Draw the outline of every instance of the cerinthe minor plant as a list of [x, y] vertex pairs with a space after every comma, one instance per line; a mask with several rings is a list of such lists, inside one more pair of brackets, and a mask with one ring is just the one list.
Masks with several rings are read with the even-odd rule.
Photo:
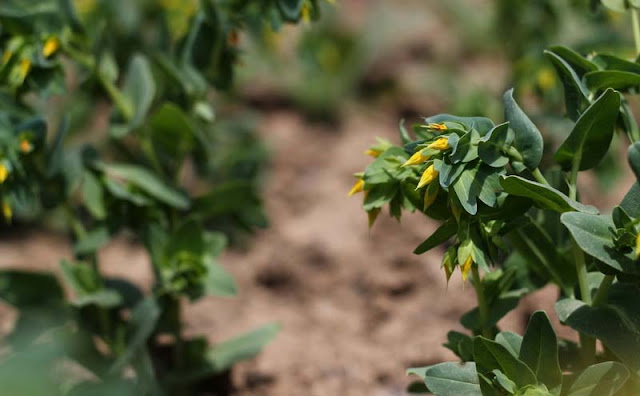
[[[372, 225], [383, 206], [388, 205], [392, 216], [399, 218], [403, 210], [418, 211], [442, 223], [415, 251], [417, 255], [444, 244], [448, 245], [441, 263], [448, 280], [456, 271], [475, 288], [478, 306], [465, 314], [460, 321], [469, 333], [449, 332], [447, 346], [462, 360], [408, 370], [424, 380], [410, 387], [414, 393], [432, 393], [439, 396], [482, 395], [573, 396], [640, 395], [640, 185], [636, 182], [622, 201], [611, 213], [601, 213], [597, 208], [579, 203], [578, 175], [595, 167], [608, 152], [615, 132], [629, 139], [628, 163], [640, 180], [640, 132], [626, 99], [640, 88], [640, 62], [598, 52], [585, 57], [565, 47], [552, 47], [545, 52], [563, 83], [567, 116], [574, 124], [553, 154], [553, 163], [542, 162], [545, 147], [541, 133], [515, 101], [511, 90], [504, 94], [504, 122], [496, 124], [488, 118], [436, 115], [413, 127], [412, 134], [401, 126], [402, 147], [382, 141], [367, 152], [376, 158], [358, 177], [350, 194], [364, 193], [363, 207]], [[579, 334], [579, 343], [558, 339], [545, 311], [534, 312], [524, 335], [500, 331], [496, 324], [525, 295], [549, 283], [557, 285], [560, 296], [555, 306], [555, 316]], [[640, 28], [638, 24], [639, 1], [601, 1], [615, 11], [630, 12], [636, 44], [640, 53]], [[598, 340], [603, 348], [595, 348]]]

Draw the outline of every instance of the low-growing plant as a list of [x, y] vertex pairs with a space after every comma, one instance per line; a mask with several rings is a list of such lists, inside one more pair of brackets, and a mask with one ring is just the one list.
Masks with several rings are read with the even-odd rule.
[[[210, 103], [212, 89], [225, 90], [231, 86], [234, 66], [239, 57], [238, 36], [244, 30], [260, 32], [265, 24], [275, 29], [285, 22], [308, 21], [318, 16], [317, 0], [138, 0], [3, 0], [0, 4], [0, 201], [5, 221], [24, 223], [32, 227], [55, 224], [71, 234], [73, 258], [60, 261], [63, 283], [73, 296], [69, 301], [55, 275], [16, 269], [0, 271], [0, 299], [18, 309], [18, 318], [0, 357], [0, 393], [13, 395], [156, 394], [198, 394], [198, 385], [229, 369], [237, 361], [254, 356], [278, 332], [278, 324], [270, 324], [236, 338], [210, 346], [205, 337], [184, 337], [181, 307], [184, 300], [195, 301], [204, 296], [232, 296], [237, 292], [234, 280], [217, 261], [233, 229], [250, 230], [265, 224], [257, 183], [264, 153], [252, 132], [236, 120], [218, 122]], [[105, 276], [97, 252], [117, 235], [125, 232], [142, 243], [150, 259], [153, 282], [148, 293], [129, 280]], [[213, 384], [207, 391], [224, 392]], [[73, 367], [65, 372], [63, 362]]]
[[[446, 346], [462, 360], [408, 370], [423, 380], [410, 386], [411, 392], [449, 396], [472, 395], [571, 396], [640, 395], [640, 276], [640, 185], [637, 181], [612, 213], [601, 213], [596, 207], [579, 203], [578, 175], [595, 167], [606, 155], [616, 132], [629, 139], [628, 163], [640, 181], [640, 131], [626, 99], [640, 88], [640, 63], [604, 53], [593, 53], [585, 57], [565, 47], [553, 47], [545, 52], [563, 84], [567, 116], [574, 125], [552, 156], [545, 153], [542, 134], [513, 98], [513, 89], [503, 94], [505, 121], [498, 124], [487, 118], [435, 115], [412, 127], [412, 134], [400, 125], [402, 147], [383, 141], [367, 150], [376, 159], [362, 173], [356, 174], [358, 180], [349, 194], [364, 192], [363, 207], [372, 226], [383, 207], [388, 205], [391, 215], [399, 219], [403, 211], [419, 211], [442, 224], [413, 252], [419, 255], [439, 246], [446, 247], [441, 266], [448, 281], [456, 271], [475, 288], [478, 306], [463, 315], [460, 322], [470, 333], [449, 331]], [[578, 332], [580, 343], [558, 338], [545, 311], [533, 313], [524, 335], [499, 330], [497, 322], [518, 305], [522, 297], [548, 284], [557, 285], [559, 297], [554, 310], [560, 322]], [[601, 1], [606, 7], [631, 14], [636, 45], [640, 47], [639, 1]]]

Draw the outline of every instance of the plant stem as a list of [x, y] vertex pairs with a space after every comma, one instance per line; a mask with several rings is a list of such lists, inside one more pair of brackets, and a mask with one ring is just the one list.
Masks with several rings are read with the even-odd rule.
[[572, 200], [576, 200], [577, 198], [577, 176], [578, 176], [580, 160], [574, 160], [572, 167], [570, 178], [569, 187], [569, 196]]
[[640, 54], [640, 20], [638, 12], [639, 12], [637, 8], [632, 8], [631, 13], [633, 32], [636, 51], [636, 54]]
[[489, 309], [484, 292], [484, 289], [477, 265], [472, 265], [473, 285], [476, 291], [478, 304], [480, 325], [481, 330], [483, 337], [491, 339], [492, 335], [491, 329], [487, 327], [487, 323], [489, 318]]
[[587, 278], [587, 272], [584, 253], [575, 241], [573, 239], [573, 249], [576, 262], [576, 269], [580, 292], [581, 298], [582, 301], [591, 306], [591, 301], [592, 301]]
[[539, 168], [537, 168], [532, 171], [532, 173], [533, 177], [540, 183], [548, 186], [550, 185], [549, 183], [543, 175]]
[[606, 275], [601, 282], [599, 287], [593, 299], [592, 306], [596, 307], [606, 303], [608, 296], [608, 291], [614, 280], [616, 276], [612, 275]]

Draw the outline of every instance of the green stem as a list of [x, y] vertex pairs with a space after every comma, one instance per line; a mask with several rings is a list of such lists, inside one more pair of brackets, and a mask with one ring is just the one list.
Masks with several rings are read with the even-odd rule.
[[473, 285], [476, 291], [478, 303], [480, 326], [483, 337], [491, 339], [492, 337], [492, 331], [487, 325], [489, 317], [489, 308], [487, 304], [486, 297], [484, 293], [484, 287], [478, 270], [477, 265], [472, 265]]
[[599, 287], [593, 299], [592, 306], [596, 307], [606, 303], [608, 296], [608, 292], [610, 287], [615, 279], [615, 275], [606, 275], [601, 282]]
[[505, 153], [509, 156], [516, 161], [521, 162], [525, 161], [524, 160], [521, 154], [515, 147], [511, 146], [510, 146], [505, 149]]
[[637, 54], [640, 54], [640, 20], [638, 12], [639, 12], [638, 9], [634, 8], [631, 11], [632, 24], [633, 30], [634, 39], [636, 51]]
[[574, 160], [570, 176], [569, 189], [569, 196], [572, 200], [576, 200], [577, 198], [577, 176], [578, 176], [580, 160]]
[[591, 306], [591, 301], [592, 301], [587, 278], [587, 272], [585, 258], [584, 253], [578, 245], [574, 239], [573, 244], [573, 249], [576, 262], [576, 269], [580, 292], [581, 298], [582, 301]]
[[540, 183], [548, 186], [550, 185], [549, 183], [543, 175], [539, 168], [537, 168], [532, 171], [532, 176]]

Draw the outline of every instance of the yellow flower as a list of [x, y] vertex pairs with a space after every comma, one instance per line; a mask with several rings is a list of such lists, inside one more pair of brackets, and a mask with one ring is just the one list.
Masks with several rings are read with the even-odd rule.
[[412, 155], [402, 166], [404, 167], [412, 165], [418, 165], [423, 163], [429, 160], [430, 156], [424, 156], [421, 154], [422, 150], [421, 148], [420, 150]]
[[448, 138], [444, 137], [441, 137], [427, 146], [428, 149], [441, 150], [446, 150], [450, 147], [448, 142]]
[[19, 79], [23, 81], [26, 77], [30, 71], [32, 66], [31, 61], [28, 59], [23, 59], [20, 61], [19, 68]]
[[5, 50], [2, 57], [2, 64], [7, 64], [12, 56], [12, 51], [8, 50]]
[[13, 214], [11, 206], [5, 201], [3, 201], [2, 206], [2, 211], [4, 216], [8, 223], [9, 222], [10, 222]]
[[353, 186], [351, 190], [349, 191], [348, 195], [349, 197], [354, 195], [358, 193], [363, 191], [364, 187], [364, 180], [360, 179], [353, 185]]
[[3, 164], [0, 164], [0, 184], [4, 183], [8, 177], [9, 175], [9, 171], [7, 167]]
[[434, 165], [432, 164], [425, 170], [421, 178], [417, 187], [416, 186], [416, 190], [421, 188], [435, 180], [438, 177], [439, 173], [436, 169], [435, 171]]
[[636, 258], [640, 258], [640, 234], [639, 232], [636, 238], [636, 243], [635, 252]]
[[381, 208], [375, 208], [367, 212], [368, 218], [368, 222], [369, 228], [372, 228], [377, 218], [381, 211]]
[[365, 151], [365, 155], [372, 156], [370, 157], [377, 158], [381, 153], [381, 152], [377, 150], [371, 149], [369, 149]]
[[26, 139], [21, 139], [20, 142], [19, 148], [20, 152], [25, 153], [25, 154], [30, 152], [33, 150], [33, 146], [30, 141], [29, 141]]
[[436, 184], [433, 184], [429, 185], [429, 186], [425, 192], [424, 199], [424, 205], [423, 210], [426, 211], [435, 201], [437, 197], [439, 190], [439, 186], [436, 182]]
[[305, 2], [301, 10], [301, 17], [302, 21], [306, 23], [310, 23], [311, 21], [311, 7], [309, 3]]
[[447, 284], [447, 286], [449, 282], [453, 272], [454, 267], [452, 264], [451, 260], [451, 256], [449, 252], [448, 252], [444, 254], [443, 260], [442, 267], [444, 267], [446, 278]]
[[465, 261], [461, 268], [463, 282], [464, 280], [465, 282], [471, 269], [472, 268], [473, 260], [471, 255], [469, 255]]
[[448, 130], [448, 127], [443, 123], [431, 123], [427, 125], [427, 127], [428, 129], [437, 131], [442, 132]]
[[537, 82], [539, 87], [544, 91], [549, 91], [554, 86], [555, 82], [555, 75], [552, 70], [546, 68], [539, 70], [537, 77]]
[[44, 57], [48, 57], [55, 53], [59, 49], [60, 45], [60, 41], [55, 37], [49, 37], [45, 42], [42, 51], [42, 53]]

